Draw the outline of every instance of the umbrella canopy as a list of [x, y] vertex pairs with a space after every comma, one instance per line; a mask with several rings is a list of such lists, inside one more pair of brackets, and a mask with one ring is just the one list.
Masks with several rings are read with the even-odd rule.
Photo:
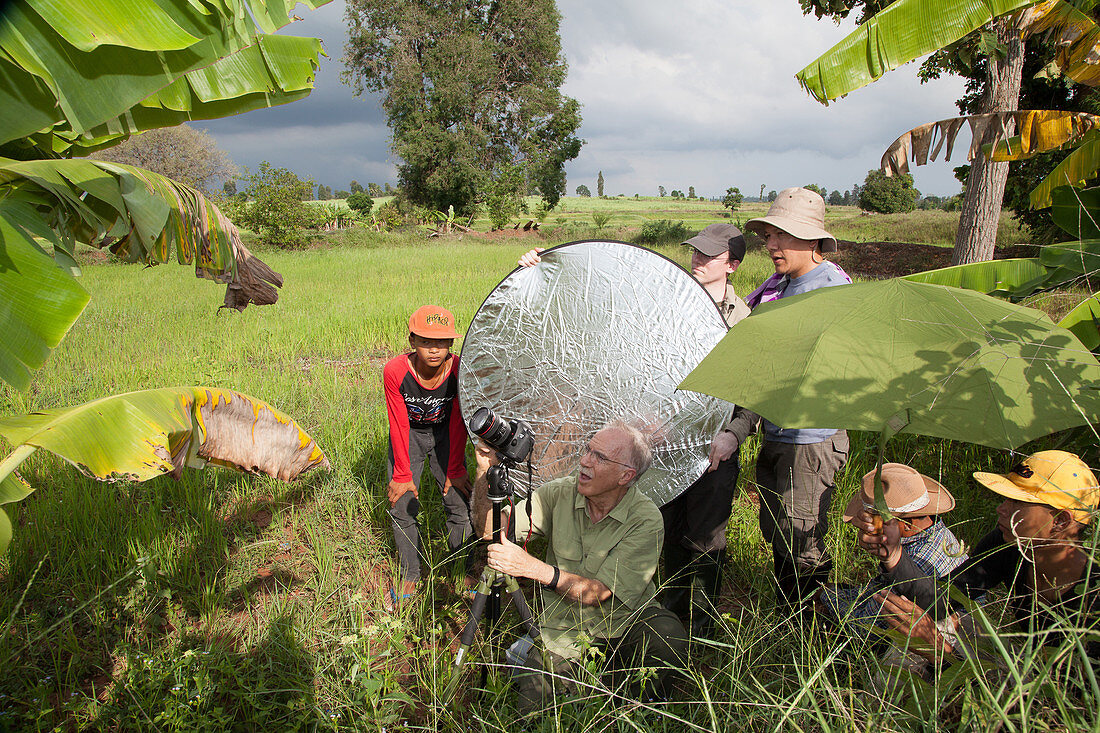
[[893, 432], [886, 423], [908, 410], [899, 431], [976, 443], [1006, 450], [1061, 429], [1097, 421], [1100, 411], [1100, 364], [1072, 333], [1055, 325], [1044, 313], [972, 291], [894, 279], [822, 289], [762, 305], [735, 326], [678, 387], [708, 394], [745, 406], [782, 427], [851, 429]]

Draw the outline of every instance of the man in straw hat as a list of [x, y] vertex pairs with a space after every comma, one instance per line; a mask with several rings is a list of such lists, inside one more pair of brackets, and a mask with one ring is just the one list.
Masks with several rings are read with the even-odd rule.
[[[782, 428], [738, 406], [731, 421], [715, 439], [710, 453], [712, 465], [731, 456], [746, 438], [763, 424], [764, 440], [756, 465], [756, 479], [761, 491], [760, 526], [764, 537], [772, 546], [778, 602], [789, 607], [802, 607], [827, 579], [832, 565], [824, 543], [828, 527], [827, 515], [835, 488], [835, 477], [847, 460], [849, 445], [846, 431], [829, 429]], [[780, 193], [765, 217], [750, 220], [745, 227], [762, 239], [776, 272], [747, 298], [750, 308], [765, 302], [851, 282], [841, 268], [823, 259], [823, 252], [836, 252], [837, 240], [824, 229], [824, 200], [816, 193], [804, 188], [786, 188]]]
[[[887, 463], [882, 466], [881, 478], [885, 500], [894, 518], [884, 524], [881, 531], [891, 535], [891, 545], [910, 559], [926, 577], [942, 578], [966, 560], [966, 555], [956, 537], [939, 517], [955, 507], [954, 497], [942, 484], [905, 464]], [[878, 619], [882, 603], [872, 596], [887, 586], [885, 577], [881, 575], [862, 587], [844, 586], [826, 586], [819, 597], [819, 608], [829, 621], [864, 623], [874, 623], [886, 627], [885, 621]], [[861, 510], [874, 513], [874, 489], [875, 471], [871, 471], [862, 477], [860, 490], [853, 496], [843, 515], [843, 521], [852, 523]]]
[[[1100, 490], [1093, 472], [1076, 454], [1051, 449], [1030, 455], [1005, 475], [975, 472], [975, 480], [1006, 499], [997, 508], [997, 525], [977, 544], [967, 562], [950, 575], [951, 583], [973, 600], [1002, 583], [1008, 590], [1008, 607], [1018, 622], [1031, 622], [1038, 631], [1052, 630], [1063, 617], [1078, 616], [1091, 608], [1096, 594], [1078, 591], [1090, 565], [1090, 555], [1082, 545], [1084, 528], [1092, 522], [1100, 499]], [[947, 594], [937, 589], [935, 582], [922, 574], [905, 554], [898, 551], [894, 538], [883, 532], [876, 534], [872, 515], [862, 510], [852, 523], [860, 530], [860, 545], [881, 557], [882, 571], [895, 590], [879, 594], [888, 624], [922, 643], [913, 648], [932, 657], [954, 653], [968, 653], [975, 626], [965, 615], [947, 615]], [[1062, 635], [1052, 631], [1041, 638], [1044, 643], [1058, 641]], [[1089, 655], [1097, 658], [1100, 646], [1093, 642], [1086, 644]]]

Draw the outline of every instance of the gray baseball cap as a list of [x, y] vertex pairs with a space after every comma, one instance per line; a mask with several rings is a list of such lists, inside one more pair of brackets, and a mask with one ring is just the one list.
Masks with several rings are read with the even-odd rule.
[[717, 223], [708, 226], [692, 238], [681, 243], [686, 246], [690, 246], [711, 257], [717, 256], [723, 252], [728, 252], [732, 260], [743, 260], [745, 249], [744, 239], [741, 230], [732, 224], [722, 223]]

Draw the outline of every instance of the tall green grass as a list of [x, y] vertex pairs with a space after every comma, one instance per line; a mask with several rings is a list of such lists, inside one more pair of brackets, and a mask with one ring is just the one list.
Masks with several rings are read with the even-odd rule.
[[[457, 701], [442, 701], [457, 635], [468, 614], [459, 569], [450, 564], [435, 487], [423, 487], [425, 552], [433, 574], [418, 596], [392, 616], [381, 609], [394, 558], [385, 495], [386, 426], [380, 380], [381, 364], [406, 346], [406, 316], [426, 301], [446, 305], [467, 325], [483, 298], [535, 241], [409, 240], [262, 254], [287, 279], [277, 306], [219, 313], [222, 290], [177, 267], [142, 269], [109, 264], [87, 266], [82, 283], [93, 293], [89, 308], [25, 393], [0, 387], [0, 415], [84, 402], [110, 393], [177, 384], [216, 384], [252, 393], [294, 416], [326, 451], [334, 471], [310, 474], [294, 485], [214, 470], [140, 484], [99, 484], [49, 455], [36, 454], [24, 466], [36, 493], [12, 509], [15, 537], [0, 571], [0, 730], [516, 730], [507, 673], [492, 662], [483, 687], [475, 663], [469, 666]], [[775, 609], [770, 584], [770, 555], [757, 530], [751, 467], [759, 444], [745, 446], [739, 492], [729, 530], [729, 583], [716, 640], [693, 642], [691, 667], [674, 703], [622, 700], [596, 686], [539, 723], [549, 730], [904, 730], [991, 724], [1002, 714], [1007, 728], [1096, 727], [1099, 695], [1072, 648], [1050, 669], [1038, 650], [1011, 660], [1023, 681], [1042, 673], [1044, 682], [1014, 684], [1010, 675], [957, 673], [933, 686], [907, 681], [883, 700], [875, 685], [886, 674], [875, 651], [845, 635], [804, 628]], [[973, 446], [901, 436], [891, 442], [888, 459], [907, 462], [952, 487], [960, 506], [949, 519], [960, 536], [972, 542], [989, 527], [993, 496], [974, 487], [969, 471], [1007, 468], [1012, 458]], [[874, 441], [858, 433], [833, 503], [831, 543], [838, 581], [863, 581], [873, 569], [838, 514], [874, 460]], [[733, 279], [743, 295], [771, 272], [770, 260], [752, 251]], [[1095, 440], [1074, 436], [1068, 445], [1096, 464]], [[490, 640], [505, 642], [514, 632], [511, 612]], [[673, 244], [657, 250], [686, 265], [685, 249]], [[493, 662], [490, 652], [478, 646], [473, 659]]]

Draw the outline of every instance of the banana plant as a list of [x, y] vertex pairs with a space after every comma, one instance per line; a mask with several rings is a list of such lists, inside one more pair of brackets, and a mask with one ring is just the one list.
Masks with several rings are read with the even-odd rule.
[[[1091, 18], [1077, 7], [1092, 8], [1094, 0], [1041, 0], [897, 0], [795, 75], [805, 90], [824, 105], [870, 83], [899, 66], [953, 44], [1001, 16], [1012, 13], [1013, 28], [1024, 38], [1042, 33], [1052, 36], [1059, 50], [1044, 74], [1060, 74], [1085, 85], [1100, 85], [1100, 30]], [[962, 125], [969, 123], [974, 140], [967, 154], [971, 161], [982, 148], [996, 161], [1018, 160], [1069, 145], [1076, 149], [1031, 192], [1032, 208], [1049, 207], [1055, 187], [1081, 184], [1100, 171], [1100, 132], [1094, 115], [1048, 110], [1032, 110], [953, 118], [919, 126], [900, 136], [883, 154], [882, 167], [887, 175], [907, 171], [909, 159], [922, 166], [945, 145], [948, 159], [954, 139]], [[1021, 135], [1012, 136], [1013, 123], [1021, 130]]]
[[[84, 474], [103, 481], [145, 481], [165, 473], [178, 479], [185, 467], [198, 468], [215, 465], [290, 481], [314, 467], [330, 468], [329, 460], [309, 435], [290, 418], [259, 399], [231, 390], [207, 387], [179, 387], [139, 391], [107, 397], [73, 407], [49, 410], [0, 419], [0, 434], [15, 448], [0, 464], [0, 505], [20, 501], [34, 491], [15, 471], [37, 449], [50, 451], [77, 467]], [[0, 555], [5, 551], [12, 537], [12, 527], [6, 512], [0, 508]]]
[[1062, 319], [1059, 325], [1073, 332], [1085, 346], [1094, 351], [1100, 349], [1100, 293], [1094, 292], [1100, 289], [1100, 194], [1100, 187], [1084, 189], [1063, 186], [1054, 191], [1051, 212], [1055, 224], [1079, 240], [1040, 247], [1037, 257], [989, 261], [956, 266], [909, 275], [904, 279], [971, 289], [1017, 301], [1038, 292], [1066, 286], [1084, 286], [1093, 293]]
[[173, 257], [182, 264], [195, 264], [197, 275], [228, 284], [225, 305], [240, 310], [250, 303], [274, 304], [282, 278], [245, 249], [234, 226], [198, 191], [141, 169], [91, 161], [61, 159], [117, 144], [134, 133], [195, 119], [209, 119], [294, 101], [310, 93], [322, 48], [318, 39], [269, 35], [290, 22], [295, 0], [15, 0], [5, 5], [0, 20], [0, 207], [0, 325], [6, 334], [0, 349], [0, 380], [22, 390], [86, 306], [89, 296], [74, 280], [76, 243], [108, 248], [126, 261], [159, 264]]

